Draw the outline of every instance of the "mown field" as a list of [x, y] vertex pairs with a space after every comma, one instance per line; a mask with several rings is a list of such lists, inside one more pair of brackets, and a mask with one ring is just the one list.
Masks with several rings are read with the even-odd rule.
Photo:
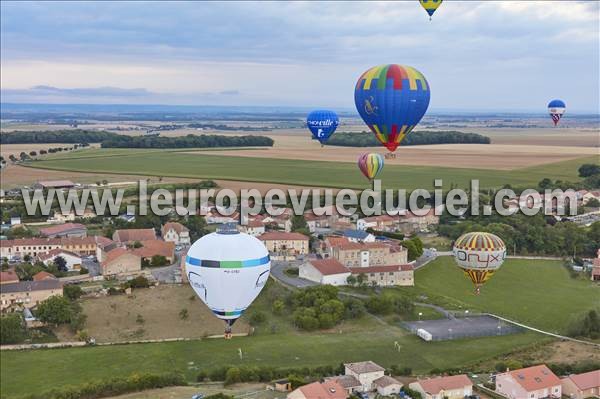
[[588, 310], [600, 308], [600, 286], [588, 280], [571, 278], [560, 261], [508, 259], [490, 281], [483, 286], [480, 295], [475, 295], [472, 283], [455, 264], [452, 257], [441, 257], [416, 272], [416, 291], [420, 294], [429, 295], [435, 301], [453, 308], [460, 306], [464, 309], [493, 313], [534, 327], [553, 332], [564, 333], [568, 324]]
[[[190, 154], [177, 151], [119, 150], [89, 150], [88, 155], [83, 151], [71, 156], [34, 161], [28, 166], [45, 169], [97, 173], [131, 174], [259, 182], [339, 188], [365, 189], [369, 185], [354, 163], [314, 161], [303, 161], [288, 159], [275, 159], [259, 157], [241, 157], [206, 154]], [[578, 159], [513, 170], [493, 170], [441, 167], [394, 165], [386, 166], [380, 176], [385, 187], [412, 189], [419, 188], [432, 189], [434, 179], [443, 179], [444, 187], [448, 188], [452, 185], [460, 187], [468, 187], [471, 179], [479, 179], [481, 187], [491, 188], [506, 185], [536, 187], [538, 182], [546, 177], [563, 180], [578, 181], [577, 170], [582, 163], [597, 162], [597, 157], [585, 157]]]
[[[268, 311], [274, 299], [283, 295], [282, 288], [271, 284], [250, 309], [249, 314], [260, 309], [267, 313], [267, 320], [253, 336], [235, 338], [229, 341], [218, 339], [152, 344], [142, 344], [12, 352], [3, 352], [0, 373], [2, 381], [0, 394], [9, 397], [31, 392], [41, 392], [66, 384], [79, 384], [90, 379], [98, 379], [138, 372], [163, 372], [179, 370], [193, 381], [198, 370], [231, 365], [269, 365], [276, 367], [335, 365], [344, 362], [370, 359], [387, 366], [394, 364], [412, 368], [415, 373], [427, 373], [434, 368], [466, 367], [527, 348], [549, 339], [535, 333], [442, 342], [427, 343], [395, 326], [392, 320], [389, 325], [382, 324], [369, 315], [355, 321], [346, 322], [330, 331], [309, 333], [297, 332], [290, 323], [290, 315], [274, 316]], [[493, 312], [538, 327], [555, 331], [564, 331], [569, 322], [586, 310], [599, 305], [599, 288], [588, 281], [572, 279], [558, 261], [508, 260], [492, 281], [486, 285], [479, 296], [474, 296], [471, 284], [453, 264], [451, 257], [443, 257], [418, 270], [416, 274], [417, 286], [389, 290], [399, 294], [428, 296], [427, 300], [454, 308]], [[239, 358], [238, 347], [243, 351], [243, 360]], [[400, 350], [396, 349], [395, 343], [400, 344]]]

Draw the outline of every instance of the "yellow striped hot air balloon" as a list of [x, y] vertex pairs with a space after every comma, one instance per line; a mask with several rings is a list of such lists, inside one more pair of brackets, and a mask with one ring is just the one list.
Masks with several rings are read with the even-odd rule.
[[478, 294], [481, 286], [489, 280], [495, 272], [500, 268], [504, 261], [506, 256], [506, 247], [503, 241], [497, 236], [493, 234], [485, 232], [470, 232], [459, 237], [455, 242], [453, 248], [453, 253], [457, 264], [472, 281], [476, 288], [476, 293]]
[[430, 17], [430, 20], [437, 9], [441, 4], [443, 0], [419, 0], [422, 7], [426, 10]]

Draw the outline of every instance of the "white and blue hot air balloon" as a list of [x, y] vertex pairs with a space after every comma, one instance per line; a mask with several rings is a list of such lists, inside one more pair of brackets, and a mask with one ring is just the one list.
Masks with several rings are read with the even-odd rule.
[[235, 322], [257, 297], [268, 280], [270, 269], [270, 259], [268, 251], [262, 242], [256, 238], [238, 231], [235, 226], [223, 226], [215, 232], [204, 236], [195, 242], [190, 248], [187, 254], [185, 265], [189, 282], [197, 295], [217, 317], [226, 322], [225, 338], [231, 338], [231, 327]]
[[548, 111], [554, 123], [554, 126], [558, 126], [557, 125], [562, 117], [566, 110], [566, 105], [563, 100], [556, 99], [551, 101], [548, 105]]

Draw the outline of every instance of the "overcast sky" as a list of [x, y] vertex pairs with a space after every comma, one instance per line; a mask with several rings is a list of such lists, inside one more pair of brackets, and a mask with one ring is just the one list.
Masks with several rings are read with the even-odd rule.
[[353, 108], [353, 90], [358, 76], [371, 66], [387, 63], [399, 63], [415, 67], [426, 76], [432, 89], [431, 109], [498, 110], [541, 110], [553, 98], [563, 98], [572, 112], [599, 112], [600, 3], [565, 1], [444, 1], [431, 22], [417, 0], [381, 2], [208, 2], [204, 3], [114, 2], [1, 2], [1, 85], [3, 102], [261, 105], [281, 105], [341, 108]]

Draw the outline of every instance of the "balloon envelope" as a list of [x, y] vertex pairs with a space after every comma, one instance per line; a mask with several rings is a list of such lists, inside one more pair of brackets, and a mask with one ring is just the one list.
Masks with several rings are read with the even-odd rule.
[[566, 105], [562, 100], [556, 99], [551, 101], [548, 105], [548, 111], [550, 115], [551, 116], [555, 126], [556, 126], [562, 117], [566, 110]]
[[339, 124], [339, 119], [337, 115], [334, 111], [326, 110], [315, 110], [310, 113], [307, 118], [307, 125], [313, 136], [316, 139], [323, 145], [335, 131]]
[[437, 9], [441, 4], [443, 0], [419, 0], [422, 7], [426, 10], [431, 18]]
[[360, 156], [358, 160], [358, 166], [362, 173], [366, 177], [370, 180], [372, 180], [380, 173], [383, 168], [384, 164], [384, 158], [380, 154], [374, 153], [367, 153]]
[[391, 64], [374, 67], [363, 73], [358, 80], [355, 90], [355, 105], [361, 117], [376, 137], [388, 150], [393, 152], [405, 137], [410, 133], [423, 117], [428, 107], [430, 99], [430, 89], [425, 77], [413, 67]]
[[477, 288], [490, 279], [496, 270], [500, 268], [504, 261], [506, 256], [506, 247], [503, 241], [497, 236], [493, 234], [484, 232], [471, 232], [460, 236], [455, 242], [453, 248], [453, 253], [457, 264], [472, 281]]
[[187, 253], [185, 265], [189, 282], [197, 295], [218, 318], [225, 320], [231, 326], [250, 305], [258, 295], [266, 283], [270, 272], [270, 260], [268, 251], [262, 242], [256, 238], [232, 229], [226, 229], [203, 236], [192, 245]]

